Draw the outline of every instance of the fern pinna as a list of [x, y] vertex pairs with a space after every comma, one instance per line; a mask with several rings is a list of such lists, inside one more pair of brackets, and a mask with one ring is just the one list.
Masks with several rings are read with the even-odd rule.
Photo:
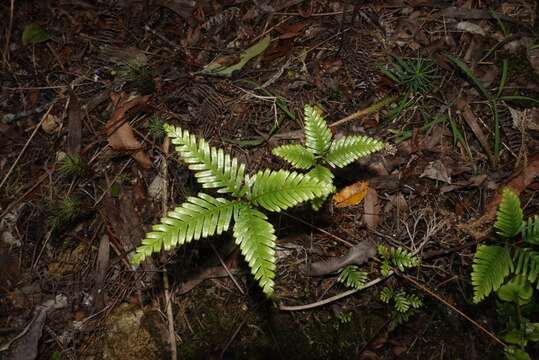
[[[331, 132], [321, 112], [317, 107], [306, 105], [304, 109], [305, 131], [305, 145], [297, 144], [286, 144], [273, 149], [273, 154], [285, 160], [297, 169], [308, 170], [307, 174], [324, 182], [333, 183], [333, 174], [328, 167], [339, 168], [344, 167], [356, 160], [384, 148], [384, 143], [366, 136], [347, 136], [340, 139], [334, 140]], [[311, 201], [312, 207], [317, 211], [320, 207], [329, 194]], [[336, 189], [333, 187], [332, 192]]]
[[164, 128], [182, 159], [194, 173], [197, 180], [203, 188], [212, 189], [221, 194], [228, 194], [229, 198], [217, 197], [204, 193], [189, 198], [182, 204], [171, 211], [147, 234], [131, 260], [133, 264], [139, 264], [147, 257], [156, 252], [221, 233], [226, 232], [234, 221], [233, 235], [252, 273], [265, 294], [269, 296], [273, 293], [276, 262], [274, 249], [276, 238], [274, 228], [265, 215], [257, 207], [273, 212], [278, 212], [306, 201], [325, 196], [332, 191], [331, 184], [309, 175], [281, 170], [277, 171], [265, 170], [250, 176], [245, 174], [245, 165], [219, 149], [211, 146], [203, 139], [197, 140], [195, 136], [180, 128], [165, 124]]
[[523, 241], [531, 246], [539, 244], [539, 216], [535, 215], [524, 221], [519, 196], [509, 188], [504, 188], [502, 192], [502, 198], [497, 211], [494, 227], [498, 235], [505, 240], [499, 245], [481, 245], [477, 250], [474, 257], [471, 276], [474, 293], [474, 302], [478, 303], [485, 298], [493, 291], [498, 291], [509, 275], [524, 275], [530, 283], [538, 283], [539, 267], [539, 252], [533, 248], [521, 247], [511, 243], [510, 240], [520, 234]]

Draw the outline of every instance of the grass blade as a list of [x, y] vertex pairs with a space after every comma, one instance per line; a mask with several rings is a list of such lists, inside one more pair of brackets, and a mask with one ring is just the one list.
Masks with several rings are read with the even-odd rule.
[[478, 89], [485, 98], [489, 100], [492, 99], [492, 95], [490, 93], [483, 85], [475, 75], [471, 69], [460, 59], [456, 57], [451, 54], [445, 54], [446, 57], [465, 74], [468, 78]]

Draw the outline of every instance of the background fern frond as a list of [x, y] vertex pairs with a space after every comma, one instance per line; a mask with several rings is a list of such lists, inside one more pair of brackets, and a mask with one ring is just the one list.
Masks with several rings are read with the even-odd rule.
[[331, 132], [326, 123], [322, 114], [321, 110], [313, 106], [305, 105], [304, 111], [305, 131], [305, 145], [316, 155], [322, 155], [326, 153], [330, 147], [332, 138]]
[[320, 181], [312, 177], [294, 172], [289, 172], [284, 170], [274, 171], [268, 169], [263, 172], [258, 172], [255, 176], [251, 191], [251, 202], [270, 211], [281, 211], [305, 201], [311, 200], [317, 197], [323, 196], [327, 194], [331, 191], [331, 185]]
[[[307, 175], [317, 179], [321, 181], [331, 185], [331, 193], [335, 192], [335, 186], [333, 185], [333, 181], [334, 175], [331, 170], [324, 166], [320, 165], [317, 165], [311, 169], [307, 174]], [[317, 211], [321, 208], [323, 204], [329, 195], [329, 194], [313, 199], [311, 202], [311, 205], [314, 210]]]
[[539, 215], [536, 215], [532, 217], [529, 217], [526, 226], [524, 227], [522, 232], [523, 240], [528, 243], [536, 245], [539, 245]]
[[365, 284], [367, 280], [368, 274], [365, 272], [359, 271], [359, 268], [355, 265], [348, 265], [340, 270], [339, 275], [337, 281], [349, 287], [357, 289], [361, 289]]
[[514, 237], [516, 235], [520, 232], [523, 226], [523, 214], [520, 203], [520, 200], [518, 196], [514, 191], [507, 187], [502, 190], [502, 197], [496, 216], [496, 221], [494, 226], [497, 230], [497, 233], [501, 236], [508, 238]]
[[276, 265], [275, 252], [274, 248], [276, 238], [272, 224], [267, 221], [267, 217], [262, 213], [245, 205], [241, 205], [235, 216], [235, 223], [233, 233], [237, 243], [255, 278], [266, 295], [271, 296], [274, 290], [274, 281]]
[[[397, 268], [401, 271], [403, 271], [407, 268], [419, 266], [420, 262], [420, 258], [412, 254], [408, 251], [402, 248], [390, 248], [383, 245], [378, 245], [378, 251], [384, 260], [382, 264], [387, 263], [386, 267], [390, 264]], [[386, 274], [382, 274], [385, 276]]]
[[384, 147], [384, 143], [372, 138], [364, 136], [348, 136], [334, 141], [331, 145], [329, 151], [324, 158], [331, 165], [335, 167], [343, 167], [362, 157], [364, 157], [376, 151], [382, 150]]
[[316, 160], [313, 152], [309, 149], [301, 145], [297, 144], [289, 144], [287, 145], [283, 145], [273, 149], [272, 152], [275, 155], [285, 160], [295, 167], [301, 169], [308, 169], [315, 165]]
[[[515, 269], [514, 272], [517, 274], [525, 275], [529, 281], [533, 284], [538, 280], [539, 272], [539, 252], [533, 250], [528, 248], [517, 248], [513, 255], [513, 261], [515, 265]], [[539, 288], [539, 282], [538, 285]]]
[[504, 247], [498, 246], [481, 245], [477, 250], [474, 256], [472, 268], [471, 278], [474, 289], [474, 298], [473, 300], [476, 304], [489, 295], [491, 292], [499, 289], [506, 277], [514, 268], [512, 260], [508, 250]]
[[385, 303], [389, 303], [393, 297], [394, 296], [394, 292], [392, 288], [386, 286], [386, 287], [383, 288], [379, 296], [381, 301]]
[[234, 210], [240, 203], [220, 198], [215, 198], [207, 194], [199, 193], [197, 197], [189, 197], [186, 202], [168, 213], [162, 218], [160, 223], [153, 226], [151, 232], [147, 233], [145, 238], [137, 249], [135, 254], [131, 261], [134, 264], [138, 264], [153, 253], [158, 252], [162, 249], [168, 250], [175, 246], [216, 234], [220, 234], [229, 228]]
[[221, 149], [209, 146], [204, 139], [197, 140], [195, 136], [191, 134], [186, 130], [166, 124], [164, 128], [167, 134], [171, 139], [172, 144], [176, 145], [176, 149], [182, 158], [188, 165], [189, 169], [193, 170], [198, 181], [204, 188], [217, 188], [219, 193], [231, 193], [237, 196], [241, 195], [242, 191], [242, 186], [245, 173], [245, 165], [238, 162], [237, 158], [232, 158]]
[[410, 308], [411, 305], [407, 295], [405, 292], [397, 292], [399, 293], [395, 293], [393, 298], [395, 302], [395, 308], [398, 312], [402, 313], [406, 313]]

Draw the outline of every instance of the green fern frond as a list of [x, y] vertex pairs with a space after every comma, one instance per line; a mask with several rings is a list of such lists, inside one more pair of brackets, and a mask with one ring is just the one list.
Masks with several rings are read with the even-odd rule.
[[263, 172], [258, 172], [252, 180], [253, 183], [251, 191], [251, 202], [270, 211], [279, 212], [302, 202], [326, 195], [331, 192], [331, 185], [320, 181], [312, 177], [294, 172], [289, 172], [284, 170], [274, 171], [268, 169]]
[[528, 218], [527, 224], [526, 225], [523, 229], [522, 234], [523, 240], [528, 243], [536, 245], [539, 245], [539, 215], [535, 215], [535, 216]]
[[198, 181], [205, 188], [217, 188], [219, 193], [231, 193], [236, 196], [242, 195], [243, 191], [242, 185], [245, 173], [245, 165], [238, 162], [237, 158], [232, 158], [221, 149], [209, 146], [204, 139], [197, 140], [195, 136], [191, 134], [186, 130], [166, 124], [164, 128], [167, 134], [171, 139], [172, 144], [176, 145], [176, 149], [182, 158], [188, 165], [189, 169], [193, 170]]
[[501, 286], [507, 275], [513, 271], [514, 265], [508, 250], [504, 247], [498, 246], [481, 245], [477, 250], [474, 256], [472, 268], [471, 278], [474, 289], [474, 296], [473, 300], [476, 304], [489, 295], [492, 291], [496, 291]]
[[523, 275], [527, 276], [528, 280], [533, 284], [538, 280], [539, 272], [539, 252], [533, 250], [528, 248], [517, 248], [514, 253], [513, 257], [513, 261], [515, 265], [515, 269], [514, 273]]
[[316, 107], [308, 105], [305, 105], [304, 111], [305, 131], [305, 145], [316, 155], [324, 155], [330, 147], [332, 138], [331, 132], [326, 123], [322, 114], [321, 110]]
[[502, 197], [496, 216], [496, 221], [494, 227], [497, 229], [497, 233], [501, 236], [508, 238], [514, 237], [516, 235], [520, 232], [523, 226], [523, 214], [520, 203], [520, 200], [518, 196], [514, 191], [507, 187], [502, 190]]
[[274, 290], [274, 281], [276, 265], [275, 252], [274, 248], [276, 238], [272, 224], [267, 221], [267, 217], [262, 213], [243, 204], [236, 213], [233, 233], [237, 243], [255, 278], [266, 295], [271, 296]]
[[301, 169], [308, 169], [315, 165], [316, 161], [315, 156], [311, 150], [301, 145], [297, 144], [289, 144], [287, 145], [283, 145], [273, 149], [272, 152], [275, 155], [285, 160], [295, 167]]
[[389, 303], [394, 296], [394, 292], [392, 288], [388, 287], [384, 287], [380, 293], [380, 300], [385, 303]]
[[359, 271], [357, 266], [353, 265], [349, 265], [341, 269], [338, 276], [337, 281], [349, 287], [356, 289], [361, 289], [365, 284], [367, 280], [368, 274], [365, 272]]
[[424, 305], [420, 297], [415, 294], [409, 294], [408, 296], [408, 300], [412, 308], [417, 309]]
[[215, 198], [207, 194], [199, 193], [197, 197], [189, 197], [186, 202], [168, 213], [162, 218], [160, 223], [152, 227], [152, 232], [147, 233], [145, 238], [137, 249], [135, 254], [131, 261], [134, 264], [139, 264], [148, 256], [163, 249], [168, 250], [175, 246], [180, 245], [216, 234], [220, 234], [229, 228], [234, 210], [240, 205], [235, 201], [231, 201], [221, 198]]
[[331, 165], [335, 167], [343, 167], [362, 157], [364, 157], [376, 151], [382, 150], [384, 147], [384, 143], [375, 139], [365, 136], [348, 136], [334, 141], [331, 145], [329, 151], [324, 158]]
[[408, 251], [404, 249], [400, 248], [390, 248], [383, 245], [378, 245], [378, 251], [388, 265], [390, 264], [397, 268], [401, 271], [403, 271], [407, 268], [415, 267], [420, 264], [420, 258], [412, 254]]
[[411, 305], [409, 300], [405, 292], [399, 292], [394, 295], [395, 307], [396, 310], [401, 313], [405, 313], [409, 310]]
[[[321, 181], [331, 185], [331, 193], [335, 192], [335, 187], [333, 183], [334, 174], [326, 167], [321, 165], [317, 165], [311, 169], [307, 174], [307, 175], [317, 179]], [[327, 195], [313, 199], [311, 203], [313, 210], [318, 211], [322, 206], [325, 201], [329, 195], [329, 192]]]

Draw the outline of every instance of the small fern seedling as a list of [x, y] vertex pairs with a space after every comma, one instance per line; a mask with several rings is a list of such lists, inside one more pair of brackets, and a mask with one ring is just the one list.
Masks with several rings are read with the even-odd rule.
[[415, 294], [411, 294], [404, 291], [396, 291], [390, 287], [385, 286], [382, 290], [379, 296], [381, 301], [387, 304], [393, 303], [394, 310], [392, 316], [391, 329], [409, 320], [410, 316], [414, 314], [417, 310], [423, 306], [423, 303], [420, 297]]
[[398, 269], [399, 271], [403, 271], [407, 268], [416, 267], [420, 265], [420, 258], [412, 254], [408, 251], [404, 249], [400, 248], [390, 248], [383, 245], [378, 245], [378, 253], [382, 256], [381, 273], [384, 276], [388, 276], [392, 268]]
[[[384, 143], [366, 136], [348, 136], [335, 140], [319, 108], [307, 104], [304, 109], [305, 133], [305, 144], [286, 144], [273, 149], [272, 153], [290, 163], [294, 168], [306, 171], [308, 175], [331, 185], [332, 192], [336, 191], [333, 185], [334, 174], [329, 168], [341, 168], [346, 166], [358, 159], [369, 155], [384, 148]], [[311, 203], [314, 210], [319, 210], [329, 194], [314, 199]]]
[[132, 264], [139, 264], [147, 257], [154, 253], [197, 240], [220, 234], [230, 229], [233, 221], [232, 231], [234, 238], [260, 287], [267, 296], [271, 296], [274, 290], [274, 280], [276, 267], [275, 248], [276, 237], [274, 228], [262, 211], [278, 212], [316, 198], [326, 196], [332, 190], [330, 185], [312, 176], [283, 170], [274, 171], [268, 169], [260, 171], [253, 175], [246, 174], [246, 166], [220, 149], [211, 146], [203, 139], [199, 140], [187, 131], [171, 125], [165, 125], [164, 129], [182, 159], [194, 173], [197, 180], [204, 189], [213, 189], [222, 196], [216, 197], [206, 193], [199, 193], [171, 211], [147, 234], [131, 260]]
[[367, 272], [359, 271], [357, 265], [348, 265], [340, 270], [337, 280], [339, 282], [350, 288], [359, 289], [363, 288], [367, 280], [368, 276]]

